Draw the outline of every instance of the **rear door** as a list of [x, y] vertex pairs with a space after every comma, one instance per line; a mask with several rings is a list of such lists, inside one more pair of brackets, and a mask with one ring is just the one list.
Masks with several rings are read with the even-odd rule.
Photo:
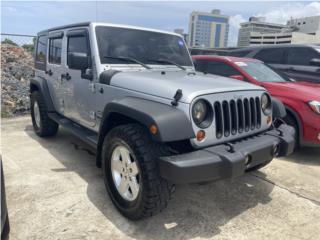
[[318, 52], [314, 49], [310, 47], [289, 47], [291, 48], [287, 48], [286, 59], [286, 61], [288, 65], [288, 69], [287, 74], [294, 79], [301, 81], [307, 81], [316, 82], [320, 83], [320, 67], [318, 66], [313, 66], [310, 64], [310, 60], [315, 58], [320, 59], [320, 53]]
[[45, 72], [49, 90], [55, 107], [56, 111], [60, 113], [60, 114], [64, 114], [65, 110], [64, 93], [64, 89], [63, 84], [61, 80], [61, 75], [64, 70], [64, 66], [63, 65], [65, 60], [62, 55], [62, 51], [63, 35], [64, 35], [63, 31], [58, 31], [49, 33], [48, 46], [47, 59], [46, 70]]

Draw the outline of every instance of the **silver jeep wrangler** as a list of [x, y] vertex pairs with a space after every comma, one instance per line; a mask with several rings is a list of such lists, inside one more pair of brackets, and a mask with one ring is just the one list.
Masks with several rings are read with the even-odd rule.
[[227, 78], [195, 72], [193, 64], [183, 38], [173, 33], [137, 27], [88, 22], [54, 28], [38, 33], [35, 51], [35, 63], [36, 73], [30, 84], [32, 121], [36, 134], [42, 137], [54, 136], [61, 125], [96, 149], [96, 163], [103, 171], [106, 188], [114, 204], [124, 216], [134, 220], [153, 215], [165, 208], [173, 192], [175, 183], [203, 182], [238, 176], [267, 164], [276, 156], [284, 156], [290, 154], [294, 147], [294, 129], [284, 124], [274, 124], [274, 120], [283, 116], [285, 112], [283, 105], [270, 97], [263, 88]]

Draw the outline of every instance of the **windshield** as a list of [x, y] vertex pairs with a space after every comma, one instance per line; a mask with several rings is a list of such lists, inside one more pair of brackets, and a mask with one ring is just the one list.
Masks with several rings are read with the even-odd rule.
[[236, 64], [251, 76], [256, 80], [262, 82], [285, 82], [290, 80], [286, 79], [270, 68], [263, 63], [259, 62], [236, 62]]
[[[96, 33], [101, 63], [106, 64], [124, 64], [122, 59], [117, 59], [117, 57], [128, 57], [145, 64], [168, 65], [175, 65], [173, 63], [184, 66], [193, 66], [187, 49], [182, 38], [178, 36], [174, 35], [142, 30], [123, 28], [116, 27], [96, 26]], [[164, 61], [154, 62], [158, 59], [171, 61], [172, 63]], [[128, 61], [125, 64], [137, 64], [133, 61]]]

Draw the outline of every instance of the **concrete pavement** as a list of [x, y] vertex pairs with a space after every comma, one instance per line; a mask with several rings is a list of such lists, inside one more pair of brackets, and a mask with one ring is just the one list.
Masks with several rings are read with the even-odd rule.
[[260, 171], [250, 173], [238, 178], [205, 184], [178, 185], [174, 198], [164, 212], [154, 217], [138, 222], [131, 222], [122, 217], [113, 206], [107, 194], [103, 183], [101, 170], [95, 167], [95, 159], [92, 149], [62, 129], [57, 136], [47, 139], [41, 139], [34, 134], [29, 116], [2, 121], [2, 151], [12, 239], [154, 239], [319, 239], [320, 219], [320, 149], [307, 148], [300, 150], [289, 158], [277, 159]]

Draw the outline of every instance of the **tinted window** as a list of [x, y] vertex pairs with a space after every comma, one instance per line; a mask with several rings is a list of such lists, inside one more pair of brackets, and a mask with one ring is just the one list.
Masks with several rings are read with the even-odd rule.
[[69, 37], [68, 40], [68, 45], [67, 49], [68, 53], [71, 52], [84, 53], [88, 53], [88, 47], [87, 38], [84, 36], [77, 36], [73, 37]]
[[126, 62], [116, 59], [106, 58], [106, 56], [113, 57], [128, 57], [136, 59], [145, 64], [168, 64], [166, 63], [156, 63], [152, 60], [160, 59], [169, 60], [184, 66], [191, 66], [192, 64], [188, 51], [184, 43], [183, 39], [179, 36], [155, 32], [146, 31], [142, 30], [111, 27], [97, 26], [96, 31], [97, 39], [100, 57], [102, 63], [117, 64], [131, 64], [131, 62]]
[[61, 64], [61, 58], [62, 42], [62, 38], [52, 38], [51, 40], [50, 38], [49, 49], [49, 63], [57, 64]]
[[47, 42], [47, 36], [42, 36], [38, 37], [37, 45], [36, 56], [36, 61], [39, 62], [45, 63], [46, 59]]
[[314, 50], [310, 48], [292, 48], [288, 49], [288, 64], [297, 65], [310, 65], [310, 60], [314, 58], [320, 58], [319, 53], [318, 53]]
[[88, 43], [87, 38], [86, 36], [73, 36], [68, 38], [67, 50], [68, 54], [70, 52], [84, 53], [88, 55], [89, 55], [88, 47]]
[[284, 54], [285, 48], [272, 48], [268, 49], [264, 49], [260, 51], [256, 54], [254, 58], [258, 59], [267, 63], [276, 64], [283, 64], [284, 62]]
[[207, 72], [208, 61], [200, 60], [194, 60], [194, 64], [196, 71], [203, 72]]
[[232, 75], [241, 75], [241, 73], [232, 67], [222, 62], [209, 61], [203, 60], [197, 60], [195, 64], [195, 67], [197, 71], [199, 71], [222, 76], [228, 77]]

